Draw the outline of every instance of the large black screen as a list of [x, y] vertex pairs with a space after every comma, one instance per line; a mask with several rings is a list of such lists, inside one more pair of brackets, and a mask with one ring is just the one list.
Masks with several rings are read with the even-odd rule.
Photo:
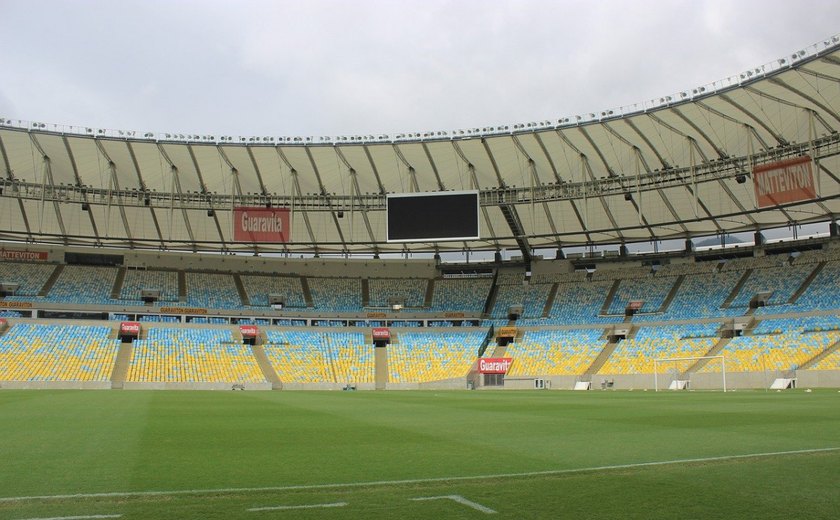
[[452, 192], [388, 195], [386, 199], [387, 211], [387, 242], [462, 240], [479, 238], [479, 200], [477, 190], [468, 192]]

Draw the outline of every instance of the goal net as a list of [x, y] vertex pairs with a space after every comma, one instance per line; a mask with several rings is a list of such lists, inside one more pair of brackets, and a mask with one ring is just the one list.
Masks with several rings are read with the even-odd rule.
[[685, 390], [692, 387], [692, 379], [698, 371], [703, 370], [703, 387], [710, 389], [719, 389], [726, 393], [726, 372], [724, 355], [710, 356], [654, 359], [654, 387], [655, 391], [670, 389], [671, 390]]

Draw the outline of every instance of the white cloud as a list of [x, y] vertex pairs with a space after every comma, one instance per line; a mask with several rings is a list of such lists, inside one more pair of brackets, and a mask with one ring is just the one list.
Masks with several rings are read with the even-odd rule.
[[720, 79], [787, 54], [836, 32], [840, 14], [831, 3], [820, 1], [618, 1], [480, 0], [348, 1], [333, 0], [144, 2], [5, 0], [0, 6], [3, 19], [0, 100], [3, 116], [92, 126], [235, 135], [368, 134], [462, 128], [551, 119], [641, 102]]

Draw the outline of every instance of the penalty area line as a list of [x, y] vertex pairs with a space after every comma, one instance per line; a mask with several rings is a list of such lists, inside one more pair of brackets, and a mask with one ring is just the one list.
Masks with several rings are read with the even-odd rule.
[[554, 476], [593, 472], [598, 472], [686, 464], [691, 464], [806, 454], [840, 451], [840, 447], [806, 449], [694, 458], [668, 460], [552, 470], [459, 476], [336, 483], [300, 485], [180, 490], [107, 492], [8, 497], [0, 497], [0, 503], [55, 500], [102, 498], [133, 498], [164, 496], [226, 494], [310, 490], [320, 490], [438, 483], [546, 476]]

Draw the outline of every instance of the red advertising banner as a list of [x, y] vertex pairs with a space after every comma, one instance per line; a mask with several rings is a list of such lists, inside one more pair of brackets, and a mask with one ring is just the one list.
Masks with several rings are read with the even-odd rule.
[[141, 324], [138, 322], [121, 322], [120, 327], [120, 335], [130, 335], [139, 336], [140, 332]]
[[816, 191], [812, 169], [812, 160], [810, 156], [805, 155], [795, 158], [762, 165], [754, 168], [752, 174], [757, 205], [760, 208], [816, 198]]
[[257, 337], [258, 333], [258, 327], [255, 325], [240, 325], [239, 329], [241, 334], [244, 338]]
[[30, 261], [44, 261], [48, 260], [48, 253], [46, 252], [29, 251], [0, 248], [0, 259], [5, 260]]
[[512, 358], [480, 358], [479, 360], [478, 369], [481, 374], [503, 374], [507, 372], [512, 362]]
[[233, 241], [242, 242], [286, 243], [290, 237], [290, 211], [286, 208], [238, 207], [233, 209]]
[[7, 325], [7, 320], [3, 318], [0, 318], [0, 330], [5, 329]]
[[390, 339], [390, 330], [387, 328], [372, 328], [372, 338], [375, 340], [386, 340]]

